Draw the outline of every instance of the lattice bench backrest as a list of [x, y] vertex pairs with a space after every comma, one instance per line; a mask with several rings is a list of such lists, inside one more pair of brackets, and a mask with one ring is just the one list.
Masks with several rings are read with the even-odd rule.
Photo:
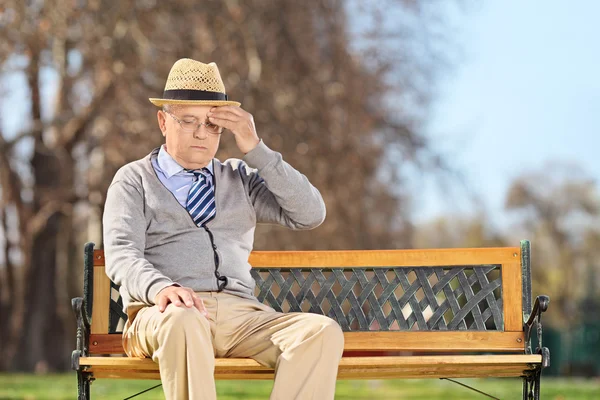
[[[528, 314], [530, 307], [530, 290], [528, 256], [528, 243], [524, 241], [521, 247], [472, 249], [355, 251], [277, 252], [253, 252], [249, 262], [254, 266], [251, 272], [257, 284], [255, 293], [258, 299], [279, 311], [290, 312], [311, 312], [326, 315], [336, 320], [345, 332], [443, 331], [522, 332], [524, 314]], [[94, 309], [94, 317], [102, 318], [102, 333], [116, 333], [121, 331], [126, 318], [117, 286], [106, 278], [103, 272], [104, 259], [102, 250], [92, 250], [95, 269], [94, 278], [94, 291], [110, 292], [109, 310], [102, 312]]]

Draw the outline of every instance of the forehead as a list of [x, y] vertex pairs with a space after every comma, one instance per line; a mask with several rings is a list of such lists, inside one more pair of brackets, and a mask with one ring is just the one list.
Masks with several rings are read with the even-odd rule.
[[188, 117], [205, 118], [207, 114], [213, 106], [203, 105], [178, 105], [176, 106], [171, 106], [171, 111], [181, 117]]

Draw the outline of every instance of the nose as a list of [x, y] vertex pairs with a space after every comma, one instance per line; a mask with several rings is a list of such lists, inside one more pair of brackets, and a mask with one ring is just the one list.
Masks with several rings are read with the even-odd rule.
[[194, 137], [200, 139], [207, 139], [208, 137], [208, 132], [203, 132], [201, 135], [200, 131], [201, 133], [204, 129], [203, 130], [204, 125], [200, 125], [196, 130], [194, 133]]

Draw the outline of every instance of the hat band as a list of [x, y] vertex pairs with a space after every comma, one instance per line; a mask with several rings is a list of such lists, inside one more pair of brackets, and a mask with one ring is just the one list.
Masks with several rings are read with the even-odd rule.
[[170, 90], [165, 90], [163, 94], [163, 99], [176, 100], [203, 100], [220, 101], [224, 101], [228, 100], [228, 96], [225, 93], [208, 91], [199, 90], [181, 89], [174, 89]]

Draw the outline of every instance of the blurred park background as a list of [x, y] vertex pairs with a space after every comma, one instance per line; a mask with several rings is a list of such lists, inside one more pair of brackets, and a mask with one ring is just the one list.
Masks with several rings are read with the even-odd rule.
[[[171, 65], [182, 56], [218, 64], [229, 96], [253, 114], [260, 137], [321, 189], [329, 212], [324, 224], [312, 232], [292, 232], [273, 226], [260, 226], [256, 233], [255, 249], [359, 249], [516, 246], [521, 238], [532, 240], [533, 295], [547, 294], [552, 302], [545, 316], [544, 345], [551, 349], [552, 366], [544, 375], [594, 377], [600, 376], [600, 156], [600, 99], [598, 2], [463, 0], [277, 0], [167, 1], [147, 0], [0, 0], [0, 372], [66, 372], [75, 343], [75, 325], [69, 299], [82, 294], [82, 245], [89, 240], [101, 246], [101, 219], [106, 189], [118, 167], [144, 156], [162, 143], [154, 106], [147, 99], [161, 94]], [[241, 157], [232, 137], [224, 135], [217, 158]]]

